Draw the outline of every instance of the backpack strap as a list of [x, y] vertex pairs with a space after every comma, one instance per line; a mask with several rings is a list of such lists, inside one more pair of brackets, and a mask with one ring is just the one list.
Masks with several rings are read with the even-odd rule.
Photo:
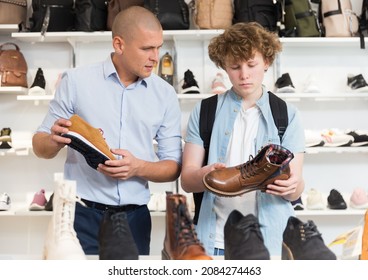
[[278, 130], [278, 134], [280, 139], [280, 143], [282, 143], [282, 138], [285, 132], [288, 125], [288, 119], [287, 106], [285, 101], [277, 96], [273, 93], [269, 91], [269, 99], [271, 110], [273, 116], [274, 122]]
[[[208, 158], [209, 148], [212, 131], [213, 126], [215, 118], [216, 109], [217, 107], [218, 96], [217, 94], [202, 100], [201, 103], [199, 123], [199, 128], [200, 136], [203, 141], [203, 146], [205, 150], [205, 157], [203, 162], [203, 166], [207, 164]], [[193, 219], [193, 223], [196, 225], [198, 221], [199, 213], [203, 196], [203, 191], [198, 193], [193, 193], [194, 204], [195, 206], [195, 211]]]

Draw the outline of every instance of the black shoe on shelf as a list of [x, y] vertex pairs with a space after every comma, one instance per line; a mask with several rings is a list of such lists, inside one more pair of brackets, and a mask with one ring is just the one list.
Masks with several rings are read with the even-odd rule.
[[252, 213], [244, 216], [239, 211], [235, 210], [230, 213], [230, 214], [225, 224], [224, 231], [224, 256], [225, 260], [270, 260], [270, 255], [268, 250], [264, 244], [264, 240], [260, 229], [260, 225], [257, 218]]
[[343, 197], [340, 192], [335, 189], [332, 189], [327, 199], [328, 203], [328, 207], [331, 209], [338, 210], [342, 210], [347, 209], [347, 205]]
[[43, 70], [40, 68], [38, 68], [34, 81], [30, 88], [28, 92], [28, 95], [45, 95], [46, 93], [45, 89], [46, 85], [46, 82], [44, 77]]
[[325, 244], [320, 233], [317, 228], [313, 221], [309, 220], [305, 223], [295, 217], [291, 216], [288, 220], [287, 225], [283, 233], [282, 260], [336, 260], [336, 256]]
[[354, 142], [350, 145], [355, 147], [362, 146], [368, 146], [368, 132], [366, 131], [357, 130], [353, 130], [346, 133], [346, 134], [351, 136], [354, 138]]
[[355, 76], [350, 74], [347, 78], [347, 85], [355, 92], [368, 92], [368, 85], [364, 78], [361, 74]]
[[291, 79], [289, 73], [285, 73], [280, 77], [278, 78], [275, 84], [275, 89], [276, 93], [295, 93], [296, 91]]
[[181, 92], [183, 94], [198, 94], [200, 93], [198, 84], [194, 77], [193, 73], [188, 69], [184, 74], [184, 79]]
[[300, 196], [297, 200], [291, 202], [292, 206], [293, 206], [294, 210], [301, 211], [299, 210], [304, 210], [305, 208], [301, 198]]

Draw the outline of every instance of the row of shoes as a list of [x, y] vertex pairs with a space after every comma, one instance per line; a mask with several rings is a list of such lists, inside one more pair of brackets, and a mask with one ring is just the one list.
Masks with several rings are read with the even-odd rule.
[[306, 147], [345, 147], [349, 146], [354, 147], [368, 146], [368, 130], [356, 129], [348, 129], [344, 131], [339, 129], [334, 128], [332, 129], [315, 130], [309, 129], [305, 129], [305, 133]]
[[[353, 92], [368, 92], [368, 85], [362, 74], [355, 75], [353, 74], [347, 74], [347, 87]], [[289, 73], [284, 73], [275, 81], [275, 89], [274, 89], [276, 93], [294, 93], [297, 91], [293, 83]], [[301, 92], [308, 93], [320, 93], [321, 91], [316, 79], [315, 75], [309, 75], [305, 81]]]
[[[211, 260], [212, 258], [205, 250], [197, 236], [186, 205], [186, 196], [179, 194], [167, 194], [166, 230], [162, 259], [183, 260]], [[237, 210], [233, 210], [228, 217], [224, 227], [224, 260], [270, 260], [270, 253], [264, 244], [264, 240], [260, 229], [262, 226], [253, 214], [249, 214], [245, 216]], [[313, 221], [310, 220], [305, 223], [295, 217], [291, 216], [288, 221], [283, 233], [283, 243], [280, 251], [282, 260], [335, 260], [336, 256], [324, 243], [321, 235]], [[176, 242], [179, 240], [183, 242]]]
[[[331, 189], [329, 194], [326, 199], [322, 193], [322, 192], [312, 187], [307, 193], [306, 197], [302, 196], [297, 200], [292, 202], [293, 206], [295, 210], [304, 210], [304, 200], [306, 203], [306, 208], [309, 210], [323, 210], [327, 209], [338, 210], [344, 210], [348, 208], [348, 204], [341, 193], [336, 189]], [[356, 187], [350, 195], [349, 203], [350, 209], [368, 209], [368, 194], [363, 187]]]
[[[181, 94], [199, 94], [200, 90], [197, 82], [191, 70], [187, 69], [189, 70], [185, 71], [183, 80], [180, 82], [181, 88], [182, 89], [178, 92]], [[227, 87], [225, 85], [225, 78], [223, 73], [219, 72], [218, 72], [212, 81], [211, 86], [211, 93], [214, 94], [221, 94], [227, 91]]]
[[[53, 193], [48, 200], [46, 198], [44, 189], [40, 190], [34, 194], [32, 201], [29, 205], [28, 208], [29, 211], [42, 211], [40, 210], [52, 211], [53, 209], [52, 203], [53, 197]], [[0, 211], [7, 211], [11, 209], [12, 201], [8, 193], [7, 192], [3, 192], [0, 196]]]

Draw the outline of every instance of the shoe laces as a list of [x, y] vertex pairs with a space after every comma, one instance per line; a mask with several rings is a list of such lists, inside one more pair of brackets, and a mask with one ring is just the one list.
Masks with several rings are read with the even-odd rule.
[[246, 237], [248, 237], [251, 232], [254, 232], [262, 241], [263, 239], [263, 237], [260, 230], [260, 224], [256, 221], [250, 221], [246, 219], [243, 219], [238, 223], [237, 228], [241, 230], [245, 236]]
[[60, 215], [61, 213], [60, 219], [56, 219], [57, 227], [59, 231], [60, 236], [66, 237], [71, 235], [71, 236], [75, 237], [76, 235], [74, 228], [73, 222], [75, 213], [74, 212], [74, 208], [71, 206], [77, 202], [81, 203], [84, 206], [86, 206], [84, 202], [82, 201], [80, 197], [76, 196], [75, 197], [71, 196], [68, 192], [65, 191], [65, 188], [62, 188], [60, 194], [59, 193], [59, 198], [61, 206]]
[[308, 219], [307, 223], [301, 224], [299, 227], [299, 229], [301, 237], [302, 240], [305, 241], [314, 237], [320, 237], [321, 235], [321, 233], [317, 230], [317, 226], [315, 225], [313, 221], [309, 220]]
[[257, 175], [258, 172], [257, 171], [259, 170], [258, 163], [253, 160], [255, 159], [252, 155], [249, 156], [249, 160], [245, 163], [236, 167], [240, 169], [241, 175], [243, 179], [249, 178], [254, 176]]
[[186, 204], [179, 200], [179, 204], [177, 208], [177, 213], [176, 211], [177, 217], [175, 227], [175, 234], [178, 247], [179, 246], [188, 246], [193, 245], [200, 244], [199, 240], [196, 233], [191, 220], [187, 211], [187, 209]]
[[113, 234], [117, 235], [118, 236], [125, 236], [126, 234], [126, 229], [127, 229], [125, 225], [124, 221], [120, 214], [122, 213], [116, 213], [112, 215], [111, 214], [111, 219], [113, 227]]

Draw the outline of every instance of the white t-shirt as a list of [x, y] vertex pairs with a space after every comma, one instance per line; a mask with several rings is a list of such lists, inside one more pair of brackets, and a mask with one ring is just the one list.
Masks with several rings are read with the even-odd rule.
[[[255, 156], [256, 149], [255, 148], [255, 141], [258, 129], [260, 114], [260, 109], [256, 106], [246, 110], [242, 109], [238, 115], [234, 123], [234, 128], [229, 142], [226, 161], [225, 163], [227, 167], [234, 166], [245, 163], [249, 160], [249, 156], [251, 155]], [[214, 204], [214, 208], [216, 213], [216, 232], [215, 247], [217, 248], [224, 249], [224, 226], [230, 213], [235, 209], [239, 210], [244, 216], [251, 213], [255, 215], [256, 213], [255, 193], [254, 191], [235, 197], [224, 197], [216, 196]]]

